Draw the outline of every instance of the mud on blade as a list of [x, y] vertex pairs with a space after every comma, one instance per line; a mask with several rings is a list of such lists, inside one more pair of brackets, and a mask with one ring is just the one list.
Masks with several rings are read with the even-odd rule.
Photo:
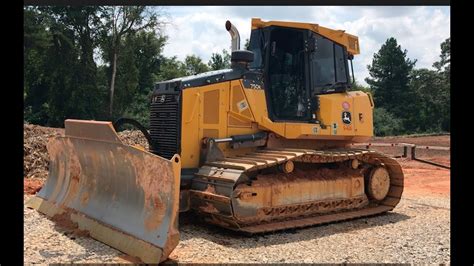
[[88, 231], [90, 236], [129, 255], [137, 257], [146, 263], [157, 263], [165, 260], [179, 242], [178, 221], [180, 171], [180, 159], [178, 155], [169, 160], [124, 144], [120, 140], [113, 127], [111, 122], [75, 120], [65, 120], [66, 136], [51, 138], [47, 146], [50, 157], [49, 177], [40, 192], [26, 204], [53, 218], [65, 217], [78, 225], [79, 229]]

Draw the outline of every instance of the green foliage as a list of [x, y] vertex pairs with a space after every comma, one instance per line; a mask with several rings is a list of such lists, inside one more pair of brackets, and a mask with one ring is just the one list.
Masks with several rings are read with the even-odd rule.
[[[160, 22], [154, 13], [143, 7], [101, 7], [97, 6], [79, 7], [60, 7], [24, 7], [24, 14], [24, 82], [25, 120], [32, 123], [53, 126], [62, 126], [65, 118], [98, 119], [110, 119], [107, 108], [110, 94], [111, 66], [111, 59], [116, 51], [117, 59], [116, 92], [114, 96], [117, 105], [114, 114], [114, 118], [124, 115], [130, 105], [138, 98], [142, 99], [151, 92], [160, 70], [161, 53], [167, 38], [155, 35], [155, 28]], [[112, 39], [111, 21], [110, 15], [115, 13], [117, 25], [125, 25]], [[97, 55], [102, 55], [99, 61], [103, 63], [99, 67], [96, 61]]]
[[372, 65], [368, 66], [371, 78], [366, 79], [373, 94], [376, 108], [374, 114], [375, 135], [389, 135], [449, 131], [450, 125], [450, 39], [446, 39], [441, 45], [441, 51], [440, 61], [432, 65], [438, 70], [420, 69], [414, 69], [415, 61], [406, 58], [407, 51], [402, 51], [394, 38], [390, 38], [374, 56]]
[[204, 63], [203, 63], [201, 58], [197, 56], [193, 55], [187, 55], [184, 62], [185, 66], [186, 75], [194, 75], [205, 72], [209, 71], [209, 67]]
[[449, 83], [446, 83], [443, 75], [441, 75], [435, 71], [426, 69], [419, 69], [412, 72], [412, 80], [410, 85], [416, 94], [417, 104], [417, 114], [410, 117], [408, 121], [413, 124], [412, 131], [415, 132], [432, 132], [449, 131], [450, 111], [450, 88]]
[[160, 66], [160, 70], [156, 77], [156, 81], [161, 81], [170, 80], [175, 78], [182, 77], [187, 75], [186, 70], [184, 63], [178, 60], [176, 56], [169, 58], [162, 57], [161, 60]]
[[403, 120], [411, 113], [415, 110], [414, 106], [415, 104], [413, 94], [409, 86], [410, 78], [410, 74], [416, 62], [406, 58], [407, 50], [402, 51], [401, 47], [397, 43], [396, 39], [392, 37], [388, 39], [378, 52], [374, 56], [372, 63], [368, 67], [370, 78], [366, 78], [366, 82], [369, 84], [371, 89], [374, 93], [374, 101], [376, 106], [382, 107], [393, 114], [397, 117]]
[[134, 41], [132, 37], [127, 37], [122, 46], [117, 62], [117, 72], [115, 89], [114, 102], [114, 119], [120, 117], [131, 103], [134, 95], [139, 92], [139, 73], [135, 56], [135, 45]]
[[52, 35], [46, 28], [46, 16], [39, 12], [38, 8], [34, 7], [25, 7], [24, 12], [24, 88], [24, 96], [25, 108], [24, 115], [26, 120], [38, 124], [46, 124], [48, 117], [48, 111], [45, 104], [48, 99], [49, 87], [47, 83], [48, 74], [43, 70], [47, 61], [47, 51], [52, 44]]
[[401, 134], [404, 132], [402, 123], [402, 119], [397, 118], [391, 113], [386, 110], [382, 107], [374, 108], [374, 132], [376, 136], [392, 136]]
[[245, 50], [251, 50], [249, 49], [250, 47], [250, 41], [248, 37], [245, 41], [245, 45], [244, 46]]
[[157, 36], [152, 32], [140, 32], [135, 36], [131, 36], [134, 40], [134, 45], [136, 66], [138, 70], [139, 74], [139, 89], [141, 93], [147, 93], [152, 90], [156, 81], [156, 76], [160, 71], [160, 64], [161, 56], [167, 38], [163, 36]]
[[374, 109], [374, 132], [376, 136], [385, 136], [398, 135], [404, 132], [402, 123], [401, 119], [397, 118], [391, 113], [381, 107], [379, 107]]
[[100, 11], [101, 7], [25, 7], [24, 11], [25, 15], [24, 45], [25, 55], [25, 106], [29, 111], [25, 112], [25, 119], [30, 122], [47, 125], [61, 126], [66, 117], [79, 117], [87, 119], [95, 119], [101, 104], [96, 97], [97, 93], [96, 65], [93, 59], [93, 47], [97, 40], [96, 30], [92, 28], [98, 20], [97, 15]]
[[371, 93], [373, 96], [373, 92], [370, 87], [368, 87], [364, 86], [357, 81], [357, 79], [355, 79], [355, 81], [351, 83], [351, 89], [350, 87], [349, 91], [362, 91], [367, 93]]
[[136, 120], [146, 127], [150, 126], [149, 125], [150, 105], [150, 96], [151, 98], [152, 91], [151, 91], [147, 94], [141, 94], [137, 93], [133, 98], [131, 103], [127, 106], [123, 116], [129, 118], [135, 119]]
[[434, 63], [433, 66], [434, 67], [439, 71], [437, 72], [445, 73], [448, 80], [447, 80], [449, 83], [450, 71], [450, 38], [447, 38], [441, 45], [441, 50], [440, 61]]
[[226, 51], [228, 50], [223, 49], [222, 52], [222, 54], [217, 53], [213, 53], [211, 56], [211, 58], [208, 63], [210, 70], [217, 70], [230, 68], [231, 55]]
[[[147, 43], [147, 37], [153, 37], [139, 34], [149, 30], [153, 30], [158, 26], [163, 23], [154, 9], [143, 6], [109, 6], [104, 8], [103, 13], [104, 15], [102, 20], [104, 24], [101, 31], [102, 48], [104, 61], [110, 65], [110, 78], [109, 111], [109, 115], [113, 119], [118, 118], [124, 109], [124, 104], [128, 104], [133, 93], [134, 82], [140, 78], [133, 75], [139, 75], [139, 70], [135, 70], [136, 67], [135, 62], [132, 58], [134, 56], [130, 50], [130, 42], [135, 49], [135, 37], [139, 38], [142, 37], [141, 41]], [[120, 65], [120, 61], [125, 59], [126, 63], [121, 65], [123, 70], [124, 66], [129, 66], [129, 71], [119, 71]], [[120, 89], [119, 81], [129, 91], [124, 93], [124, 88]], [[124, 85], [124, 78], [131, 78]], [[151, 75], [151, 73], [147, 74], [143, 71], [143, 75]], [[124, 94], [128, 96], [126, 100], [123, 96]], [[120, 75], [124, 76], [121, 79]]]

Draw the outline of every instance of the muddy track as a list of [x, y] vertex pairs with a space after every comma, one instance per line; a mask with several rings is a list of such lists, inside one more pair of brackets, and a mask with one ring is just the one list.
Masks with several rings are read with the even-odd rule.
[[[205, 163], [198, 174], [195, 182], [208, 183], [207, 189], [203, 191], [191, 190], [194, 200], [199, 207], [199, 213], [204, 216], [206, 221], [234, 230], [242, 231], [250, 234], [275, 231], [292, 228], [297, 228], [346, 220], [379, 214], [392, 210], [399, 203], [403, 189], [403, 174], [400, 164], [395, 160], [377, 152], [359, 149], [315, 150], [299, 149], [288, 149], [265, 149], [244, 155], [226, 158], [222, 160]], [[284, 165], [287, 161], [316, 164], [323, 164], [336, 163], [341, 164], [356, 159], [371, 166], [385, 166], [390, 175], [390, 187], [387, 195], [380, 203], [372, 200], [367, 204], [363, 204], [364, 198], [325, 201], [274, 207], [263, 211], [266, 215], [261, 221], [252, 224], [244, 223], [235, 217], [232, 197], [236, 197], [233, 193], [238, 184], [258, 170], [263, 170], [280, 165]], [[282, 220], [281, 217], [288, 217]]]

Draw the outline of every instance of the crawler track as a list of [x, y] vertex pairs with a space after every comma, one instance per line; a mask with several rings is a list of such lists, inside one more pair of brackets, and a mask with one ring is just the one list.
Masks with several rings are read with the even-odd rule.
[[[320, 150], [296, 149], [284, 148], [280, 149], [263, 149], [244, 155], [226, 158], [218, 161], [208, 162], [202, 166], [193, 181], [191, 196], [192, 208], [208, 222], [234, 230], [246, 232], [250, 234], [268, 232], [292, 228], [297, 228], [374, 215], [392, 210], [399, 203], [403, 190], [403, 172], [397, 161], [382, 154], [373, 151], [358, 149], [342, 149]], [[296, 204], [272, 205], [264, 208], [250, 209], [255, 212], [255, 216], [248, 215], [243, 218], [243, 212], [248, 212], [248, 209], [241, 209], [239, 200], [248, 195], [239, 188], [246, 186], [252, 187], [253, 177], [266, 169], [275, 168], [290, 160], [296, 163], [312, 164], [316, 167], [330, 164], [335, 165], [342, 165], [356, 158], [366, 168], [377, 166], [383, 166], [388, 170], [390, 177], [390, 187], [387, 196], [381, 201], [372, 200], [365, 195], [348, 198], [340, 198], [318, 201], [307, 201]], [[341, 178], [329, 178], [323, 177], [324, 180], [349, 179], [341, 174]], [[289, 186], [294, 181], [286, 181]], [[291, 180], [293, 173], [287, 175]], [[258, 193], [251, 194], [247, 197], [254, 196]]]

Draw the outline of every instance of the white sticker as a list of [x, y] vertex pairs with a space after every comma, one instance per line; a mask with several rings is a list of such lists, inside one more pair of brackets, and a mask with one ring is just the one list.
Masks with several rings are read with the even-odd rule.
[[248, 105], [246, 101], [247, 100], [243, 100], [237, 103], [237, 108], [238, 106], [239, 112], [245, 111], [243, 110], [248, 109]]

